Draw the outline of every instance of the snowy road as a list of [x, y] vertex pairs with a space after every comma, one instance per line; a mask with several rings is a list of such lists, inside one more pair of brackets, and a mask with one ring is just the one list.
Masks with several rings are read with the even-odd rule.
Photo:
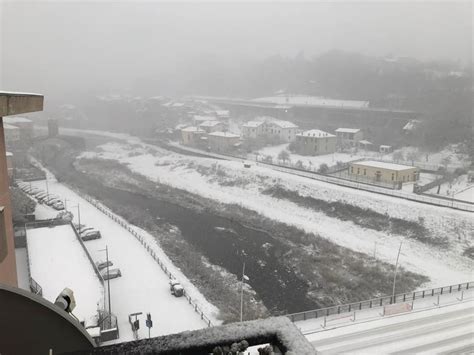
[[[113, 268], [120, 268], [123, 277], [111, 280], [111, 311], [117, 316], [120, 330], [120, 341], [134, 340], [128, 318], [128, 314], [136, 312], [143, 312], [140, 322], [139, 338], [148, 337], [148, 330], [145, 326], [145, 313], [150, 312], [154, 323], [151, 332], [151, 337], [161, 335], [202, 328], [206, 325], [184, 297], [176, 298], [170, 294], [167, 276], [143, 247], [129, 232], [113, 221], [67, 187], [50, 179], [49, 186], [49, 191], [67, 200], [67, 206], [75, 215], [74, 223], [77, 223], [77, 204], [80, 209], [81, 223], [99, 229], [102, 235], [101, 239], [85, 242], [86, 246], [95, 261], [105, 261], [105, 254], [103, 250], [107, 244], [109, 251], [109, 259], [114, 263]], [[37, 209], [37, 218], [48, 218], [58, 213], [49, 208], [40, 205]], [[39, 181], [31, 184], [40, 188], [44, 188], [45, 182]]]
[[474, 301], [470, 300], [459, 304], [387, 318], [381, 320], [346, 326], [312, 334], [307, 336], [319, 354], [337, 354], [346, 353], [369, 354], [435, 354], [447, 352], [455, 352], [462, 349], [471, 349], [474, 344]]

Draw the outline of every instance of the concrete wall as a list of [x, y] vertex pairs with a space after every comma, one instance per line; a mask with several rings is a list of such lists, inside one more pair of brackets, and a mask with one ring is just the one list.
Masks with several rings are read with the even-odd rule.
[[396, 170], [366, 166], [362, 164], [353, 163], [349, 169], [349, 174], [363, 177], [372, 178], [376, 181], [381, 181], [390, 183], [395, 182], [412, 182], [417, 180], [419, 176], [418, 172], [418, 168], [415, 167], [402, 170]]
[[0, 247], [0, 283], [7, 284], [13, 286], [17, 286], [17, 277], [13, 235], [12, 216], [11, 204], [9, 190], [9, 180], [7, 168], [6, 150], [5, 143], [3, 125], [3, 120], [0, 116], [0, 208], [3, 207], [3, 212], [0, 212], [2, 221], [0, 221]]

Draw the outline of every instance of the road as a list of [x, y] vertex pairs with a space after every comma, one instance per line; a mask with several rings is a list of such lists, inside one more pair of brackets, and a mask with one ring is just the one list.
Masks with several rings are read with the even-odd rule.
[[474, 301], [470, 300], [461, 303], [440, 308], [411, 313], [403, 316], [389, 317], [381, 320], [346, 326], [316, 333], [307, 336], [319, 354], [329, 355], [346, 353], [367, 354], [433, 354], [456, 353], [470, 353], [474, 346]]

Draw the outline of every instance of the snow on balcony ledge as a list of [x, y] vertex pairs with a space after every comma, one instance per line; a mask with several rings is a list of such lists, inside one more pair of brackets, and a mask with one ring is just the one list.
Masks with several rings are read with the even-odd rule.
[[70, 353], [74, 354], [115, 354], [119, 353], [136, 354], [209, 354], [217, 346], [230, 345], [235, 342], [246, 340], [250, 346], [262, 345], [269, 343], [275, 345], [284, 353], [288, 355], [307, 355], [316, 353], [315, 349], [287, 317], [276, 317], [265, 319], [236, 323], [192, 331], [186, 331], [181, 333], [100, 347], [93, 350], [88, 350]]

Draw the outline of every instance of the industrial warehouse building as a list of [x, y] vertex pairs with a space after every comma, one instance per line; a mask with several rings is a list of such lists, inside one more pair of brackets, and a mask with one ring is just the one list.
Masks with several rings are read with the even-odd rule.
[[295, 150], [298, 154], [307, 155], [315, 155], [330, 154], [336, 152], [336, 136], [332, 134], [320, 130], [314, 129], [300, 133], [296, 134]]
[[414, 181], [418, 180], [419, 176], [419, 170], [417, 167], [377, 161], [358, 161], [350, 164], [349, 173], [351, 176], [358, 177], [358, 176], [382, 182], [392, 183], [396, 182], [400, 183]]

